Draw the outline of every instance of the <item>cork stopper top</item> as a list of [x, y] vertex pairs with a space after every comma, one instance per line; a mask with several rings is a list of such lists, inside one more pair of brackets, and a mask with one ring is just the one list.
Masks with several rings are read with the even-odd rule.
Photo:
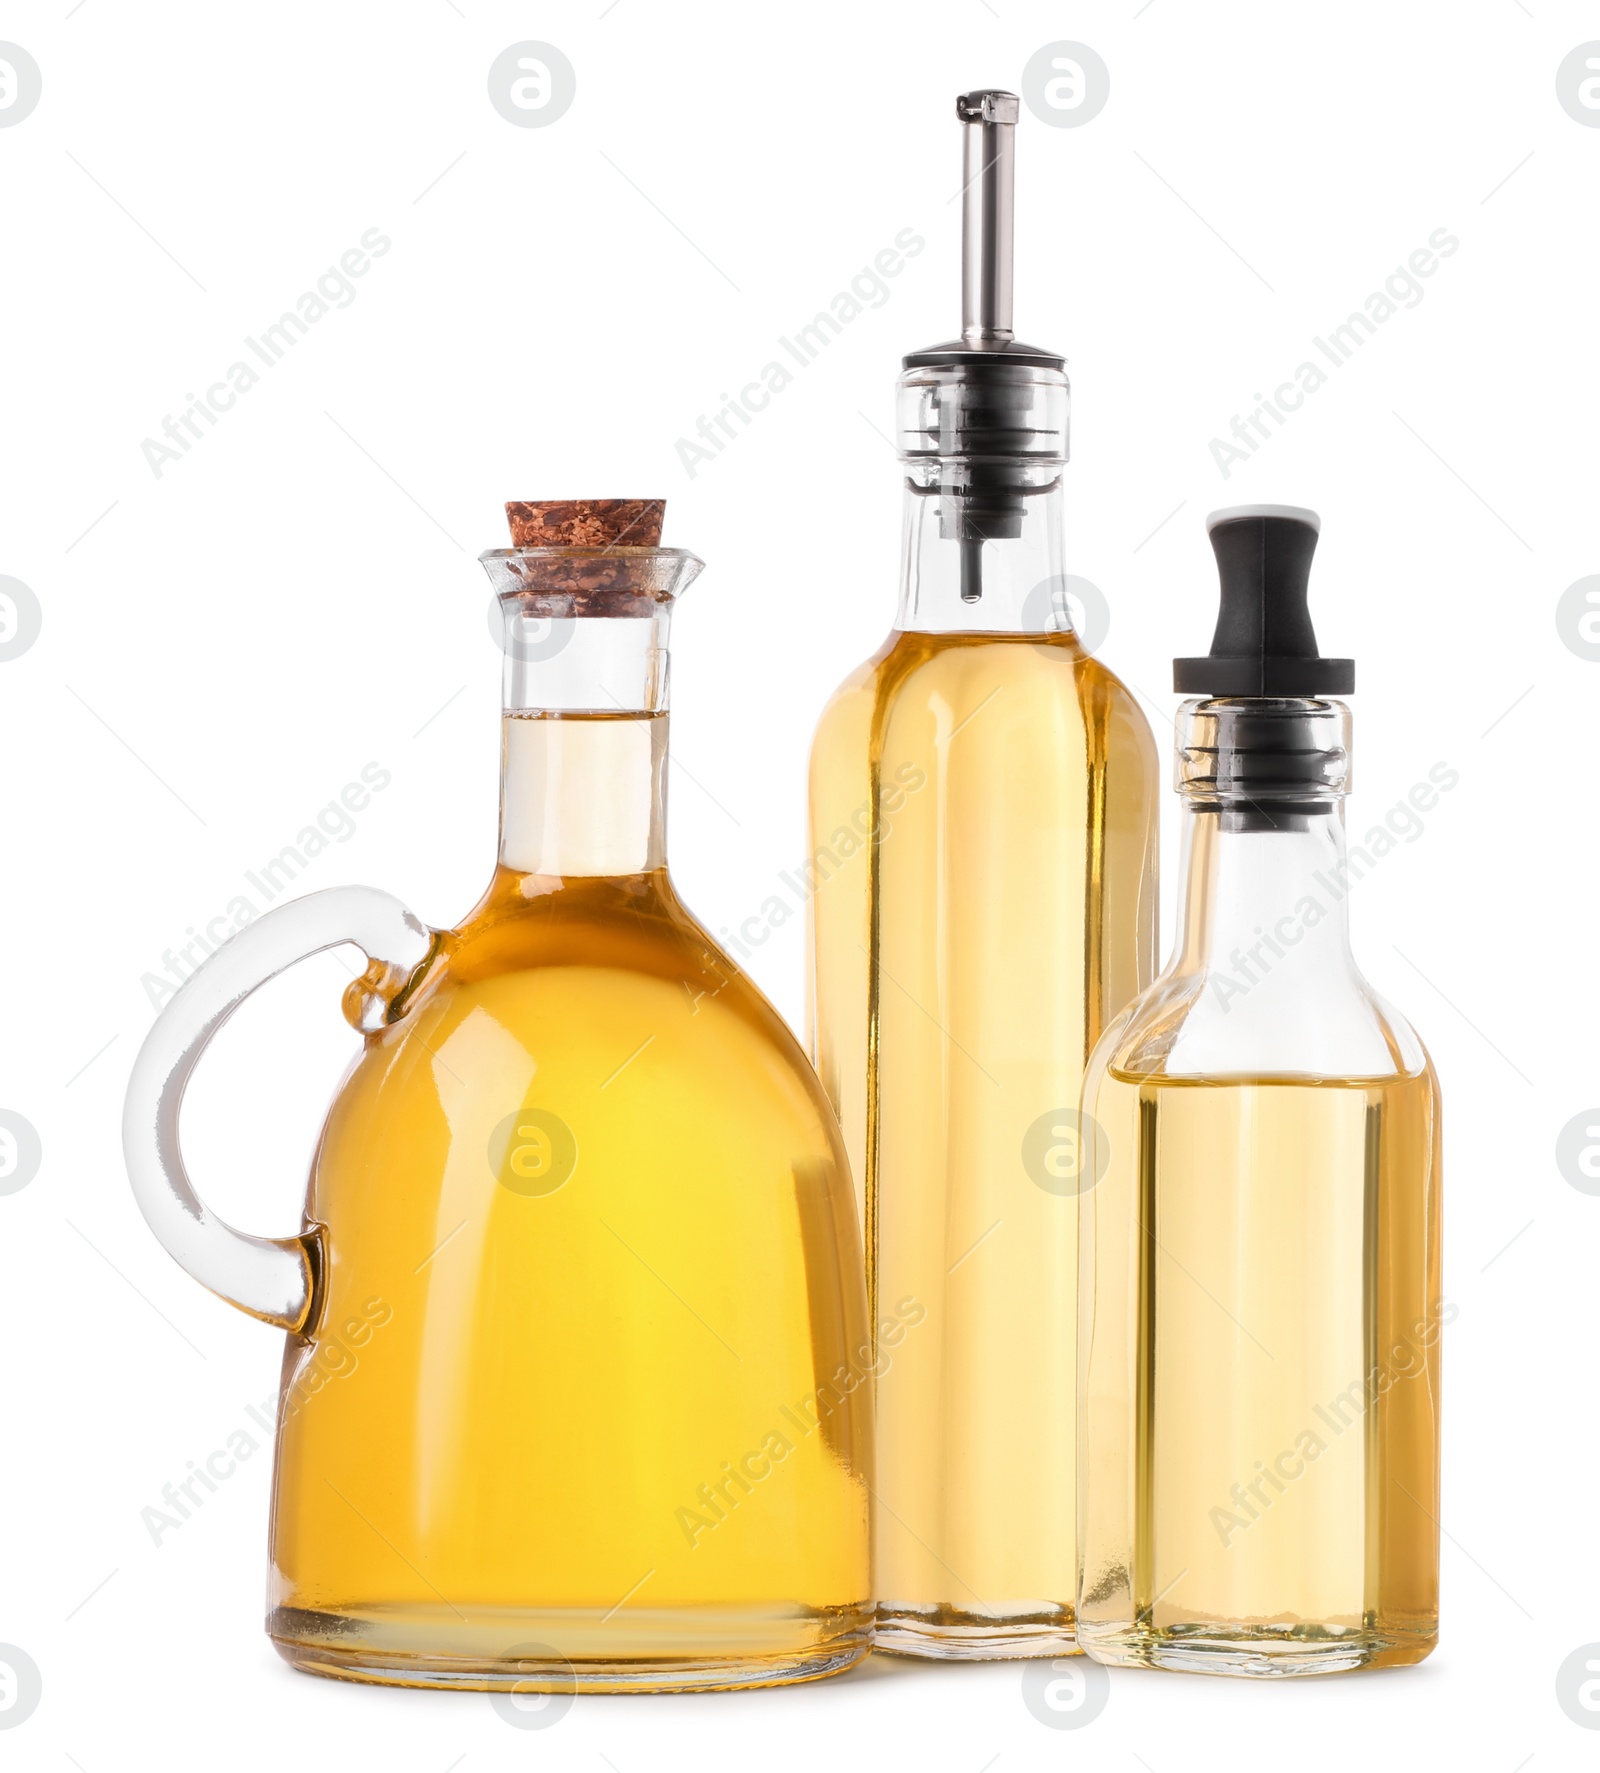
[[514, 599], [520, 614], [540, 618], [592, 616], [644, 618], [654, 615], [691, 581], [701, 564], [693, 556], [660, 547], [665, 499], [573, 499], [506, 502], [513, 548], [489, 552], [481, 558], [502, 600]]
[[650, 548], [659, 547], [665, 507], [665, 499], [574, 499], [570, 500], [510, 501], [505, 506], [514, 548], [598, 548], [627, 547]]

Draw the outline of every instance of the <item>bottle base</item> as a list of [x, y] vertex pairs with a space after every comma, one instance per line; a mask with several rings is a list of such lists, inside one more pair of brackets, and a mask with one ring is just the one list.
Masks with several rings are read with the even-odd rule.
[[1015, 1615], [974, 1614], [947, 1607], [918, 1607], [903, 1603], [885, 1603], [878, 1606], [875, 1649], [886, 1653], [935, 1660], [991, 1660], [1052, 1658], [1079, 1653], [1072, 1608], [1058, 1607]]
[[279, 1607], [268, 1618], [268, 1632], [279, 1654], [301, 1672], [378, 1685], [528, 1693], [681, 1692], [754, 1688], [820, 1679], [853, 1667], [873, 1646], [873, 1613], [867, 1606], [820, 1610], [716, 1607], [630, 1612], [626, 1620], [583, 1609], [480, 1609], [469, 1618], [422, 1608], [372, 1607], [335, 1612]]
[[1095, 1660], [1112, 1666], [1141, 1667], [1251, 1678], [1286, 1678], [1412, 1664], [1423, 1660], [1437, 1645], [1437, 1630], [1343, 1630], [1331, 1627], [1253, 1627], [1204, 1624], [1170, 1627], [1159, 1630], [1098, 1627], [1092, 1624], [1079, 1627], [1080, 1646]]

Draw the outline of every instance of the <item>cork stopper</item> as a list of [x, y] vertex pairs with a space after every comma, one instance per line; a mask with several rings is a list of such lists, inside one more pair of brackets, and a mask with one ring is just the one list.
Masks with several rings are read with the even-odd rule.
[[670, 602], [682, 574], [676, 555], [660, 549], [665, 499], [575, 499], [506, 502], [513, 549], [483, 557], [500, 563], [491, 570], [502, 597], [515, 596], [522, 614], [534, 617], [608, 616], [641, 618], [653, 615], [660, 603]]
[[506, 502], [506, 511], [514, 548], [570, 548], [659, 547], [665, 507], [665, 499], [578, 499]]

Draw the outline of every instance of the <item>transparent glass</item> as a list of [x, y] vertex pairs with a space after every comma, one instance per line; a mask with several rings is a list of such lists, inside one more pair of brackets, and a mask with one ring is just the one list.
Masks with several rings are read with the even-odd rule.
[[[1076, 1213], [1055, 1130], [1075, 1107], [1083, 1065], [1103, 1025], [1149, 980], [1154, 960], [1156, 763], [1150, 732], [1131, 695], [1072, 633], [1060, 574], [1060, 460], [1016, 462], [1017, 483], [1028, 487], [1016, 533], [981, 543], [982, 597], [964, 598], [961, 549], [946, 533], [943, 485], [963, 484], [959, 462], [908, 460], [906, 567], [897, 631], [835, 694], [816, 731], [810, 772], [811, 1006], [813, 1057], [842, 1122], [857, 1185], [878, 1343], [875, 1556], [879, 1648], [937, 1657], [1052, 1656], [1073, 1648]], [[907, 376], [902, 405], [926, 400], [925, 378]]]
[[[1348, 714], [1337, 702], [1191, 703], [1180, 716], [1179, 785], [1185, 797], [1185, 882], [1178, 953], [1163, 975], [1103, 1036], [1083, 1084], [1080, 1317], [1079, 1640], [1098, 1661], [1246, 1675], [1295, 1675], [1421, 1660], [1437, 1638], [1440, 1333], [1449, 1314], [1440, 1294], [1440, 1129], [1437, 1078], [1416, 1035], [1365, 983], [1349, 949], [1346, 895], [1353, 879], [1341, 809], [1348, 778]], [[1271, 721], [1296, 722], [1297, 748], [1263, 756], [1254, 747]]]
[[303, 1232], [278, 1258], [282, 1293], [297, 1249], [309, 1259], [313, 1296], [285, 1347], [272, 1523], [269, 1632], [290, 1663], [313, 1672], [392, 1684], [557, 1691], [741, 1687], [813, 1678], [850, 1666], [869, 1649], [870, 1340], [849, 1171], [833, 1113], [804, 1055], [777, 1013], [682, 905], [666, 868], [667, 616], [700, 562], [673, 550], [523, 550], [485, 556], [505, 618], [500, 860], [484, 899], [459, 926], [426, 939], [405, 971], [377, 960], [346, 1001], [366, 1043], [335, 1097], [312, 1165]]

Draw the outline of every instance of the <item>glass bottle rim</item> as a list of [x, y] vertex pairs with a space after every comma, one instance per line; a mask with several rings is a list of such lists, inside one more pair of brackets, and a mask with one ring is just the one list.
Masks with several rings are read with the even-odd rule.
[[480, 563], [518, 559], [539, 560], [573, 560], [615, 558], [626, 559], [658, 559], [703, 567], [704, 562], [690, 550], [674, 547], [622, 545], [587, 547], [514, 547], [482, 551], [477, 557]]

